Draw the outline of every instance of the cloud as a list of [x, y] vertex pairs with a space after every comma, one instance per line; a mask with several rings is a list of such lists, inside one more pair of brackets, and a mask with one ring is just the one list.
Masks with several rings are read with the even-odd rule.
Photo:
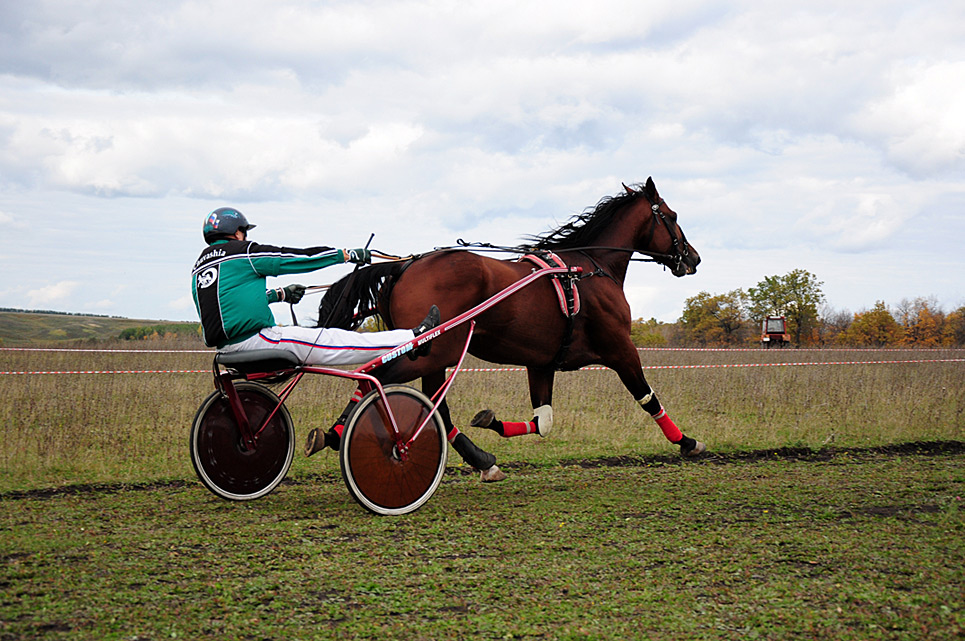
[[41, 288], [28, 291], [26, 295], [28, 301], [31, 306], [46, 305], [60, 302], [66, 299], [79, 287], [80, 283], [76, 281], [65, 280]]
[[888, 94], [868, 103], [856, 118], [855, 127], [868, 138], [880, 140], [889, 160], [903, 170], [920, 177], [926, 177], [937, 173], [962, 175], [965, 171], [965, 119], [961, 118], [965, 110], [965, 61], [944, 61], [933, 64], [918, 63], [901, 65], [894, 73], [894, 87]]
[[[194, 319], [193, 305], [185, 297], [185, 271], [198, 253], [200, 215], [228, 203], [258, 217], [260, 239], [270, 242], [353, 245], [375, 231], [379, 248], [401, 254], [453, 243], [457, 237], [508, 245], [557, 225], [627, 184], [653, 177], [706, 261], [694, 279], [660, 279], [650, 267], [632, 270], [627, 289], [637, 316], [659, 303], [663, 320], [701, 287], [725, 291], [755, 283], [775, 266], [847, 265], [842, 274], [862, 271], [861, 263], [901, 248], [907, 278], [960, 296], [962, 286], [913, 271], [935, 254], [949, 257], [942, 274], [961, 267], [952, 239], [960, 236], [965, 100], [965, 6], [938, 0], [799, 4], [681, 0], [538, 3], [426, 0], [343, 2], [224, 0], [69, 3], [41, 0], [0, 5], [0, 176], [0, 271], [39, 293], [47, 283], [77, 279], [110, 293], [120, 271], [141, 277], [150, 270], [153, 286], [114, 295], [118, 311], [131, 307]], [[161, 230], [154, 245], [128, 244], [145, 223]], [[42, 234], [32, 221], [72, 233], [69, 238]]]
[[193, 297], [190, 293], [171, 301], [169, 307], [180, 312], [187, 311], [193, 312], [195, 309]]
[[0, 211], [0, 226], [10, 229], [23, 229], [27, 227], [27, 224], [23, 221], [16, 217], [3, 211]]
[[905, 214], [890, 195], [881, 193], [858, 193], [846, 195], [842, 198], [820, 202], [807, 216], [799, 221], [795, 227], [797, 231], [822, 243], [847, 252], [856, 252], [882, 248], [885, 242], [899, 233], [905, 222]]

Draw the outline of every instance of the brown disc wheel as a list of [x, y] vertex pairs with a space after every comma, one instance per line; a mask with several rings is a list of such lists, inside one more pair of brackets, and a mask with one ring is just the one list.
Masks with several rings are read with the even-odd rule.
[[222, 498], [236, 501], [256, 499], [269, 493], [285, 478], [293, 459], [295, 442], [293, 425], [289, 413], [273, 392], [261, 385], [247, 382], [234, 384], [253, 431], [257, 431], [276, 407], [277, 411], [256, 437], [256, 446], [252, 450], [246, 447], [227, 399], [217, 391], [208, 396], [197, 412], [190, 434], [190, 451], [192, 463], [201, 482], [212, 492]]
[[[423, 393], [403, 385], [384, 386], [385, 395], [407, 448], [405, 453], [400, 452], [384, 403], [377, 390], [370, 392], [359, 402], [346, 423], [341, 442], [339, 454], [342, 474], [350, 494], [369, 511], [383, 515], [402, 515], [418, 509], [429, 499], [437, 488], [445, 471], [447, 455], [446, 431], [438, 413], [432, 412], [432, 403]], [[430, 412], [432, 416], [415, 441], [411, 439]]]

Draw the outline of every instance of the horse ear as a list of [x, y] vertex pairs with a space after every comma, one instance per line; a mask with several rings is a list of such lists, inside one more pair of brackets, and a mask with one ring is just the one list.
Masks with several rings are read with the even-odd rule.
[[648, 177], [645, 186], [645, 192], [648, 197], [652, 200], [657, 197], [657, 192], [655, 184], [652, 177]]
[[627, 194], [631, 195], [635, 193], [634, 190], [629, 187], [624, 183], [621, 182], [621, 184], [627, 193]]

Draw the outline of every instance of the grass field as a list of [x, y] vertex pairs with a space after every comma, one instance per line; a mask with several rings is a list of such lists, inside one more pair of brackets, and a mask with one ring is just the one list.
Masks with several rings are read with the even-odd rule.
[[[655, 369], [645, 372], [668, 411], [684, 432], [707, 442], [713, 452], [780, 447], [867, 446], [916, 441], [965, 439], [965, 362], [767, 367], [722, 367], [728, 365], [796, 362], [962, 359], [963, 350], [885, 352], [752, 350], [715, 352], [643, 351], [645, 367], [703, 366], [703, 369]], [[5, 436], [0, 444], [0, 491], [108, 481], [135, 482], [154, 479], [188, 479], [194, 475], [186, 454], [186, 434], [199, 404], [212, 390], [209, 353], [159, 353], [148, 350], [133, 353], [0, 351], [0, 371], [64, 371], [197, 370], [203, 373], [173, 374], [62, 374], [0, 375], [0, 422]], [[550, 439], [526, 438], [503, 440], [488, 432], [470, 429], [470, 435], [502, 461], [548, 463], [566, 459], [631, 454], [662, 454], [672, 450], [650, 418], [635, 404], [612, 371], [560, 372], [554, 394], [555, 431]], [[531, 418], [525, 372], [468, 372], [459, 374], [449, 394], [455, 422], [464, 429], [475, 412], [487, 406], [511, 421]], [[353, 388], [349, 382], [328, 378], [306, 377], [289, 402], [299, 440], [314, 426], [327, 427], [343, 407]], [[297, 457], [294, 475], [334, 469], [335, 460]], [[129, 350], [138, 343], [121, 342], [100, 347]], [[139, 346], [156, 349], [160, 344], [148, 342]]]
[[19, 639], [537, 639], [959, 639], [965, 631], [965, 517], [965, 450], [914, 455], [850, 452], [806, 461], [778, 457], [754, 461], [727, 460], [684, 465], [661, 461], [623, 465], [533, 465], [514, 469], [511, 481], [487, 486], [454, 471], [424, 509], [402, 518], [375, 518], [359, 510], [331, 472], [301, 477], [258, 502], [234, 505], [216, 499], [196, 484], [173, 483], [42, 494], [9, 495], [0, 501], [1, 639]]
[[[653, 369], [647, 375], [683, 431], [706, 441], [714, 454], [684, 465], [609, 370], [559, 374], [554, 402], [557, 423], [552, 437], [503, 440], [471, 430], [476, 441], [497, 454], [510, 479], [484, 486], [451, 454], [449, 473], [435, 496], [419, 512], [400, 518], [374, 518], [353, 503], [342, 484], [333, 454], [297, 458], [287, 483], [260, 501], [235, 505], [212, 497], [193, 477], [185, 441], [195, 408], [210, 390], [210, 374], [0, 375], [3, 434], [0, 450], [0, 639], [423, 639], [502, 638], [520, 639], [709, 638], [959, 639], [965, 632], [965, 444], [963, 362], [722, 368], [736, 364], [961, 358], [962, 352], [642, 352], [646, 366], [707, 366], [699, 369]], [[0, 371], [206, 370], [211, 362], [207, 354], [2, 352]], [[502, 417], [529, 418], [524, 373], [464, 373], [450, 392], [456, 421], [464, 426], [476, 410], [489, 405]], [[299, 440], [312, 425], [328, 426], [352, 388], [339, 380], [307, 379], [290, 402]]]
[[0, 311], [0, 345], [8, 347], [50, 344], [53, 340], [65, 346], [115, 339], [125, 330], [148, 326], [155, 326], [161, 323], [170, 326], [181, 326], [189, 331], [197, 328], [197, 323], [177, 323], [162, 321], [86, 315], [14, 311]]

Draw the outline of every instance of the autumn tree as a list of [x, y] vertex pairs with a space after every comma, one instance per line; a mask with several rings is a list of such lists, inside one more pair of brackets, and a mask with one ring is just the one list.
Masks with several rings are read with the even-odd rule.
[[963, 306], [949, 313], [946, 318], [946, 324], [945, 333], [948, 338], [948, 344], [953, 345], [961, 346], [965, 345], [965, 306]]
[[713, 344], [740, 344], [742, 331], [745, 324], [745, 309], [746, 297], [743, 291], [739, 289], [720, 295], [712, 295], [707, 292], [702, 292], [686, 300], [681, 322], [688, 340], [704, 345]]
[[642, 317], [631, 322], [631, 329], [630, 333], [632, 342], [639, 347], [661, 347], [667, 344], [667, 339], [661, 330], [662, 324], [654, 318], [644, 322]]
[[897, 319], [904, 329], [903, 343], [924, 347], [936, 347], [953, 344], [953, 340], [945, 331], [945, 316], [934, 299], [918, 298], [912, 301], [905, 299], [900, 302], [897, 307]]
[[872, 310], [856, 314], [853, 321], [846, 331], [839, 334], [837, 341], [846, 345], [881, 347], [896, 344], [902, 339], [904, 332], [903, 328], [895, 319], [882, 301], [878, 301]]
[[759, 324], [768, 315], [785, 316], [788, 322], [789, 331], [794, 337], [794, 342], [800, 346], [803, 337], [810, 339], [818, 324], [818, 305], [825, 299], [821, 287], [824, 283], [817, 280], [816, 276], [803, 269], [796, 269], [783, 276], [768, 276], [755, 287], [749, 288], [746, 295], [749, 302], [748, 311], [751, 318]]
[[819, 311], [819, 324], [817, 330], [817, 335], [818, 341], [822, 344], [830, 344], [835, 342], [837, 337], [851, 325], [853, 318], [853, 314], [847, 310], [838, 310], [825, 303], [821, 307]]

